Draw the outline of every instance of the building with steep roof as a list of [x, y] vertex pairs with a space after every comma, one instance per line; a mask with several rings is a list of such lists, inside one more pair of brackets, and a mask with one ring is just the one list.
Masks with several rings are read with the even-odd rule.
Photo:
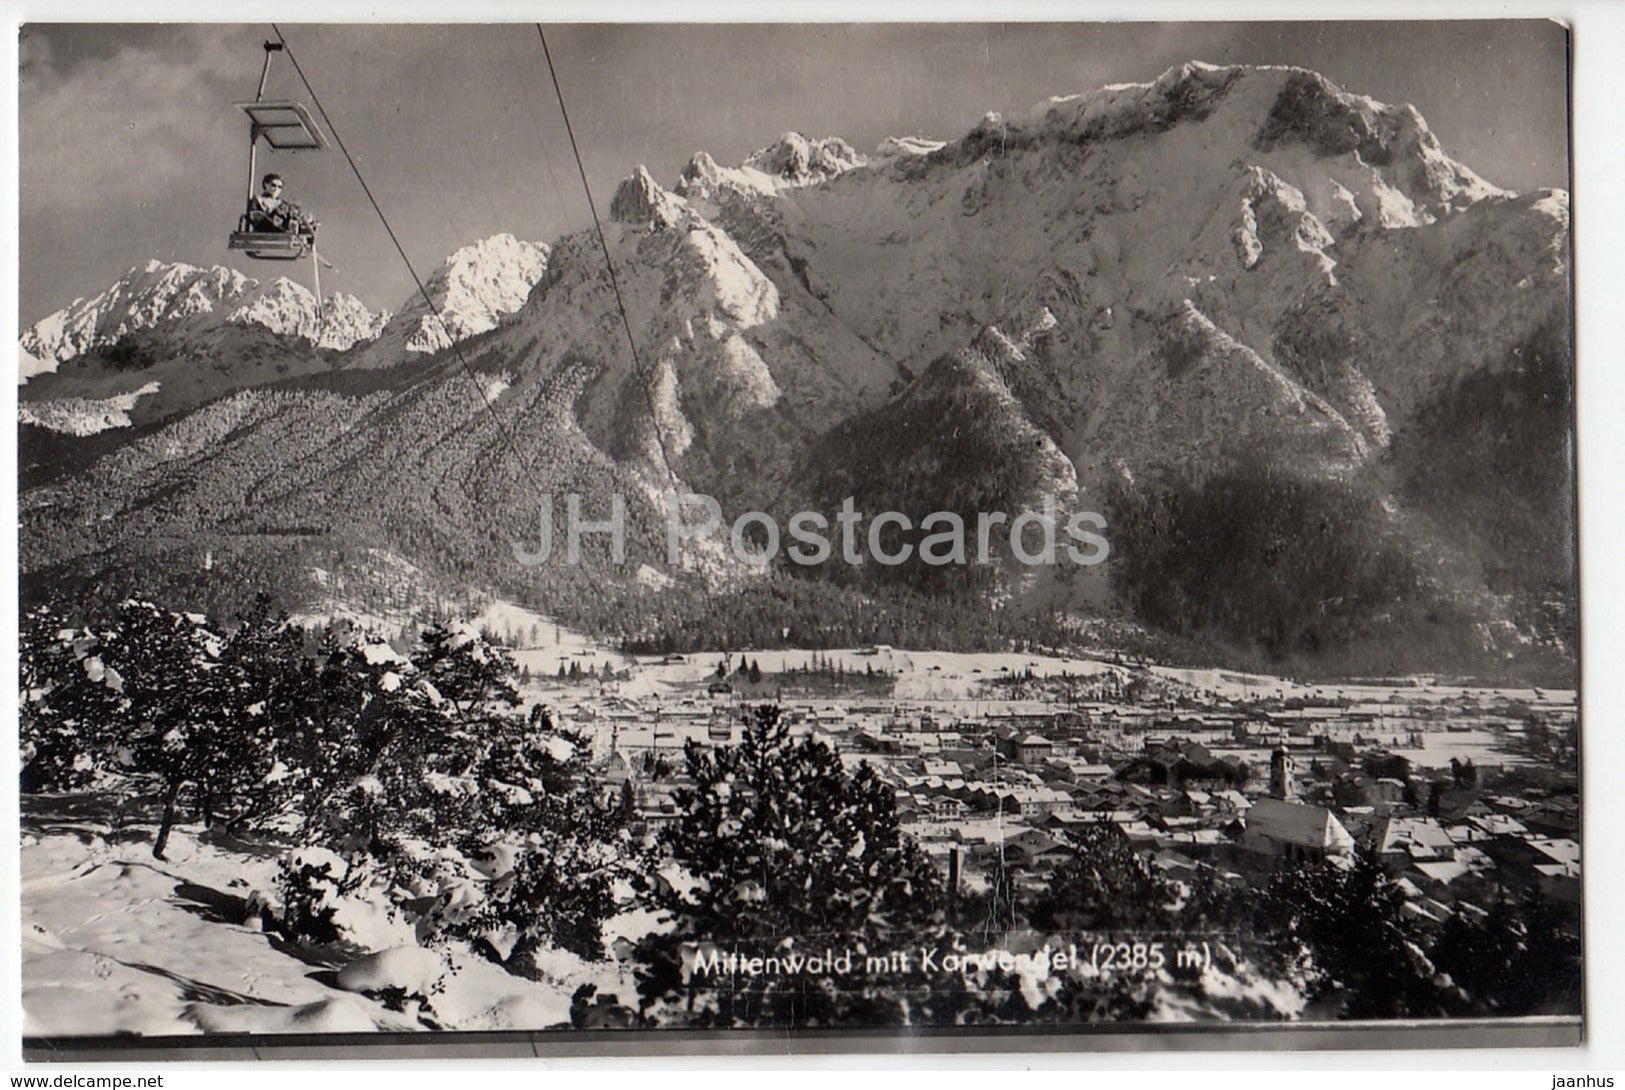
[[1322, 807], [1274, 798], [1260, 798], [1246, 813], [1241, 846], [1255, 853], [1293, 859], [1322, 860], [1332, 857], [1352, 857], [1354, 839], [1330, 811]]
[[1455, 858], [1457, 845], [1440, 822], [1432, 818], [1389, 816], [1382, 825], [1375, 842], [1376, 849], [1386, 862], [1403, 865], [1419, 861], [1450, 860]]

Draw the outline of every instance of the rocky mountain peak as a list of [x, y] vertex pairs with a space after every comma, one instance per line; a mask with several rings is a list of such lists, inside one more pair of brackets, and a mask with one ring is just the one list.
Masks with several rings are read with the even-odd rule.
[[698, 152], [680, 173], [675, 192], [687, 199], [717, 200], [729, 194], [751, 197], [770, 197], [782, 192], [818, 185], [851, 170], [867, 165], [867, 159], [839, 137], [811, 138], [791, 130], [773, 143], [750, 154], [738, 167], [723, 167], [708, 153]]
[[1003, 141], [1063, 140], [1087, 144], [1149, 134], [1181, 132], [1180, 143], [1233, 158], [1242, 149], [1294, 157], [1306, 153], [1333, 174], [1355, 170], [1392, 195], [1382, 221], [1390, 227], [1429, 221], [1488, 197], [1509, 196], [1445, 153], [1419, 112], [1410, 104], [1392, 105], [1342, 89], [1318, 72], [1291, 66], [1214, 65], [1190, 62], [1170, 68], [1152, 82], [1108, 85], [1089, 92], [1050, 99], [1004, 125], [986, 119], [962, 141], [962, 149], [980, 155], [994, 136]]
[[825, 180], [864, 164], [866, 160], [845, 141], [836, 137], [813, 139], [792, 131], [784, 134], [772, 144], [748, 156], [742, 165], [756, 169], [787, 182], [798, 184], [809, 184]]
[[520, 240], [510, 233], [500, 233], [454, 251], [424, 285], [440, 319], [417, 292], [402, 305], [389, 331], [400, 335], [405, 352], [423, 353], [440, 351], [468, 337], [495, 328], [500, 318], [521, 308], [546, 270], [551, 251], [548, 246]]
[[644, 166], [639, 165], [631, 176], [620, 183], [612, 200], [610, 210], [611, 218], [616, 222], [639, 227], [666, 227], [682, 219], [682, 207], [679, 200], [660, 186]]

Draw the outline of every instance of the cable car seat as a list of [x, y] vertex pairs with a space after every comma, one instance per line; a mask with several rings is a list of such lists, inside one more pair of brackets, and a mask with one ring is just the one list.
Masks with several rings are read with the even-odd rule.
[[[245, 251], [249, 257], [271, 260], [294, 260], [308, 255], [314, 248], [319, 223], [306, 219], [296, 206], [285, 205], [274, 213], [268, 213], [251, 202], [249, 207], [239, 219], [238, 224], [228, 243], [228, 249]], [[289, 230], [289, 225], [297, 225], [295, 230]]]

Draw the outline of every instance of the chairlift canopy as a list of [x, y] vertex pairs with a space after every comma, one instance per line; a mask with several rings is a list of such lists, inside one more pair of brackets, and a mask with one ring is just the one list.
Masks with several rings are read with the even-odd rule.
[[255, 101], [235, 104], [249, 116], [251, 123], [251, 142], [263, 137], [268, 145], [275, 150], [314, 150], [326, 148], [326, 141], [304, 103], [292, 101]]

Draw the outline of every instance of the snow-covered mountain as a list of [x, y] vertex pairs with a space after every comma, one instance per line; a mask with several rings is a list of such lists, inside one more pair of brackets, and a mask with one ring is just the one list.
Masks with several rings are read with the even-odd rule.
[[[167, 510], [209, 509], [212, 495], [277, 497], [242, 513], [243, 525], [301, 525], [310, 509], [342, 513], [345, 527], [393, 527], [376, 546], [490, 572], [510, 563], [508, 543], [533, 533], [535, 492], [625, 493], [636, 526], [629, 564], [660, 563], [658, 488], [673, 484], [719, 498], [726, 514], [833, 509], [850, 494], [872, 511], [1021, 511], [1047, 492], [1118, 518], [1114, 555], [1143, 559], [1180, 511], [1221, 511], [1232, 496], [1276, 536], [1225, 555], [1226, 572], [1114, 567], [1109, 598], [1132, 613], [1199, 603], [1206, 612], [1153, 622], [1245, 640], [1346, 642], [1392, 627], [1458, 624], [1520, 646], [1563, 646], [1572, 598], [1568, 209], [1566, 193], [1511, 194], [1448, 156], [1417, 111], [1348, 92], [1306, 69], [1186, 64], [1155, 79], [1050, 99], [1015, 117], [986, 116], [957, 139], [893, 138], [866, 160], [842, 141], [789, 134], [731, 168], [698, 153], [669, 188], [640, 167], [616, 191], [604, 233], [624, 301], [634, 355], [593, 234], [581, 232], [542, 249], [501, 236], [456, 254], [434, 281], [454, 334], [486, 333], [471, 361], [481, 388], [430, 358], [412, 377], [353, 397], [247, 393], [194, 426], [254, 449], [210, 451], [178, 482], [165, 466], [161, 432], [146, 454], [87, 478], [47, 516], [98, 527], [104, 494], [162, 492], [141, 514], [161, 538]], [[390, 368], [432, 349], [432, 318], [408, 305], [357, 359]], [[1264, 637], [1210, 588], [1233, 586], [1237, 600], [1287, 603], [1314, 593], [1321, 613]], [[1255, 565], [1298, 555], [1349, 559], [1347, 571]], [[391, 465], [403, 488], [381, 488], [354, 465]], [[1170, 605], [1146, 598], [1146, 586], [1175, 588]], [[1098, 580], [1066, 601], [1102, 601]], [[492, 426], [492, 409], [524, 453]]]
[[340, 292], [327, 298], [319, 314], [314, 295], [296, 283], [279, 277], [252, 293], [226, 316], [228, 322], [241, 325], [255, 324], [282, 335], [303, 338], [318, 348], [342, 351], [377, 338], [391, 317], [388, 311], [373, 314], [357, 297]]
[[713, 199], [727, 190], [749, 195], [772, 196], [784, 190], [819, 184], [866, 163], [866, 159], [842, 139], [835, 137], [815, 139], [793, 131], [784, 134], [772, 144], [750, 155], [737, 167], [722, 167], [706, 152], [698, 152], [683, 170], [675, 191], [687, 198]]
[[218, 266], [207, 269], [153, 259], [143, 267], [133, 267], [115, 283], [94, 296], [81, 298], [33, 324], [19, 337], [22, 349], [38, 359], [59, 362], [74, 358], [96, 347], [109, 346], [128, 333], [168, 322], [185, 322], [204, 314], [223, 321], [225, 312], [237, 306], [258, 284], [240, 273]]
[[388, 366], [411, 354], [429, 354], [449, 348], [452, 344], [495, 328], [501, 318], [520, 309], [546, 270], [550, 247], [517, 239], [510, 233], [501, 233], [458, 249], [429, 277], [424, 286], [434, 305], [434, 311], [415, 290], [364, 354], [364, 366]]
[[219, 265], [207, 268], [152, 259], [144, 266], [134, 267], [112, 285], [93, 296], [81, 299], [33, 324], [20, 337], [20, 349], [44, 363], [67, 361], [96, 348], [109, 347], [136, 331], [160, 331], [179, 337], [192, 336], [222, 323], [259, 325], [279, 335], [303, 338], [322, 348], [342, 350], [376, 336], [389, 315], [374, 315], [354, 297], [338, 293], [329, 302], [330, 320], [322, 322], [314, 294], [282, 276], [264, 283]]
[[443, 329], [421, 297], [414, 292], [393, 317], [388, 311], [374, 313], [356, 297], [340, 292], [329, 297], [320, 312], [312, 292], [283, 276], [263, 283], [231, 269], [154, 261], [134, 268], [95, 296], [82, 298], [33, 324], [19, 339], [19, 381], [58, 370], [61, 363], [100, 349], [113, 349], [133, 333], [159, 336], [170, 353], [219, 336], [220, 326], [258, 327], [280, 336], [302, 339], [313, 348], [336, 351], [371, 347], [347, 362], [352, 366], [389, 366], [415, 355], [429, 354], [495, 327], [500, 318], [520, 308], [547, 267], [548, 248], [503, 233], [459, 249], [429, 278], [426, 287], [445, 322]]
[[263, 283], [223, 267], [206, 268], [154, 260], [134, 269], [94, 297], [82, 298], [26, 329], [19, 342], [19, 422], [49, 431], [83, 437], [163, 418], [242, 387], [331, 368], [330, 355], [376, 338], [390, 316], [373, 313], [355, 297], [336, 292], [321, 311], [312, 292], [282, 276]]
[[[888, 140], [870, 164], [839, 140], [812, 141], [793, 133], [731, 169], [697, 154], [669, 191], [641, 169], [615, 195], [611, 247], [646, 365], [642, 381], [592, 385], [575, 416], [604, 449], [657, 454], [652, 419], [658, 418], [666, 455], [694, 459], [744, 436], [742, 407], [773, 412], [774, 428], [750, 427], [750, 444], [771, 451], [784, 430], [822, 431], [893, 383], [994, 334], [1017, 341], [1042, 320], [1036, 340], [998, 365], [1020, 406], [1075, 463], [1085, 490], [1134, 471], [1206, 472], [1255, 447], [1333, 475], [1353, 472], [1382, 455], [1398, 425], [1458, 381], [1466, 361], [1501, 356], [1567, 299], [1565, 195], [1517, 197], [1448, 158], [1416, 110], [1345, 92], [1306, 69], [1220, 67], [1189, 63], [1150, 81], [1050, 100], [1011, 120], [989, 115], [958, 141]], [[602, 259], [567, 240], [510, 336], [544, 372], [559, 369], [613, 302], [594, 285]], [[621, 353], [614, 337], [598, 334], [606, 361]], [[1464, 292], [1460, 278], [1471, 268], [1478, 289]]]

